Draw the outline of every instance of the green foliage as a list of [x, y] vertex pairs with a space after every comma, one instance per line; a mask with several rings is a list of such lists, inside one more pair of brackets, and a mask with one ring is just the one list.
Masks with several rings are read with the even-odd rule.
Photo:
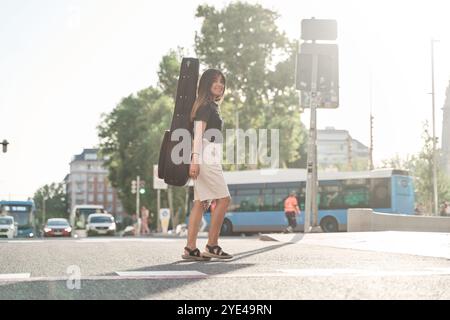
[[43, 202], [45, 198], [45, 219], [54, 218], [64, 218], [68, 219], [69, 215], [67, 211], [67, 200], [65, 188], [63, 183], [52, 183], [39, 188], [35, 193], [33, 198], [35, 205], [36, 203], [37, 214], [41, 223], [43, 223]]
[[280, 129], [280, 163], [282, 167], [293, 166], [303, 156], [301, 146], [305, 140], [304, 128], [300, 120], [299, 98], [294, 88], [294, 80], [295, 60], [297, 43], [289, 41], [283, 32], [279, 31], [276, 23], [277, 13], [257, 5], [238, 2], [229, 5], [220, 11], [211, 6], [203, 5], [198, 7], [196, 17], [203, 19], [201, 30], [195, 37], [195, 50], [200, 60], [206, 67], [219, 69], [223, 71], [227, 79], [227, 90], [224, 103], [221, 108], [225, 122], [225, 128], [236, 128], [235, 112], [239, 112], [239, 128], [246, 130], [250, 128]]
[[[415, 184], [416, 202], [422, 204], [425, 208], [427, 212], [432, 212], [433, 202], [433, 139], [429, 131], [429, 126], [427, 122], [424, 123], [422, 138], [423, 142], [422, 150], [416, 155], [414, 155], [403, 160], [398, 155], [391, 159], [383, 161], [382, 167], [388, 167], [398, 169], [408, 170], [414, 178]], [[441, 169], [439, 165], [437, 165], [437, 175], [438, 197], [439, 201], [450, 201], [450, 180]], [[437, 150], [438, 154], [437, 160], [439, 164], [439, 150]]]
[[178, 51], [170, 50], [168, 54], [163, 57], [160, 63], [158, 73], [159, 82], [158, 86], [162, 91], [164, 95], [171, 97], [175, 100], [176, 93], [178, 80], [180, 69], [182, 57], [186, 54], [182, 48], [179, 48]]
[[[227, 92], [221, 110], [225, 123], [224, 129], [235, 128], [235, 111], [239, 112], [239, 128], [246, 130], [250, 128], [273, 129], [280, 129], [280, 162], [283, 167], [297, 166], [306, 160], [304, 144], [306, 134], [300, 119], [301, 112], [298, 95], [294, 88], [295, 59], [297, 43], [289, 41], [283, 32], [279, 31], [276, 25], [277, 13], [259, 6], [238, 2], [230, 4], [219, 12], [212, 6], [204, 5], [198, 7], [196, 17], [203, 19], [201, 32], [195, 35], [195, 50], [204, 68], [208, 67], [217, 68], [223, 71], [227, 79]], [[150, 87], [123, 99], [111, 113], [102, 115], [102, 120], [98, 127], [100, 153], [106, 158], [105, 166], [109, 171], [109, 180], [116, 189], [126, 211], [130, 213], [135, 211], [135, 195], [131, 194], [131, 182], [138, 174], [146, 183], [147, 189], [145, 194], [141, 196], [141, 202], [155, 213], [156, 207], [156, 191], [152, 188], [153, 165], [158, 162], [159, 152], [164, 130], [168, 129], [172, 116], [181, 60], [185, 53], [180, 47], [177, 51], [172, 50], [161, 59], [158, 72], [159, 79], [157, 88]], [[182, 212], [180, 219], [184, 219], [186, 192], [185, 188], [173, 188], [173, 213]], [[168, 207], [167, 192], [162, 191], [161, 207]]]
[[163, 94], [157, 89], [151, 87], [138, 92], [136, 96], [131, 95], [123, 99], [110, 114], [103, 115], [102, 123], [97, 127], [100, 140], [99, 150], [105, 159], [105, 166], [109, 171], [109, 179], [113, 187], [117, 188], [118, 193], [125, 209], [129, 213], [135, 212], [135, 195], [131, 194], [131, 181], [135, 179], [138, 174], [146, 183], [146, 193], [140, 197], [142, 204], [155, 210], [154, 201], [156, 197], [153, 188], [153, 165], [157, 164], [163, 133], [169, 126], [172, 115], [173, 100]]

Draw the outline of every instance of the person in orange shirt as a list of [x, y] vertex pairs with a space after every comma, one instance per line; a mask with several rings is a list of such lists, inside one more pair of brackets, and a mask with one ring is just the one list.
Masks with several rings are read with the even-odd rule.
[[297, 225], [296, 216], [300, 214], [300, 210], [298, 204], [295, 191], [292, 191], [289, 196], [284, 202], [284, 209], [286, 217], [288, 221], [288, 226], [285, 230], [285, 232], [294, 232], [295, 229]]

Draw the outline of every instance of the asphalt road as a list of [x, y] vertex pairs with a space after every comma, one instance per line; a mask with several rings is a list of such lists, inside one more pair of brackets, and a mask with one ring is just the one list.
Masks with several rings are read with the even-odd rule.
[[[450, 234], [397, 232], [378, 232], [374, 233], [358, 233], [275, 235], [247, 237], [221, 238], [221, 244], [225, 251], [235, 254], [231, 261], [187, 262], [181, 259], [182, 250], [185, 244], [185, 238], [156, 237], [144, 238], [99, 238], [20, 240], [0, 240], [0, 299], [179, 299], [183, 300], [236, 299], [387, 299], [450, 299]], [[198, 246], [202, 249], [207, 240], [203, 237], [198, 240]]]

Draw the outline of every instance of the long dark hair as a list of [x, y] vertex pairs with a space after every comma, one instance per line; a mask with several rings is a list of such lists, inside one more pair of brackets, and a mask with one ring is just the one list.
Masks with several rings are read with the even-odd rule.
[[219, 101], [223, 98], [223, 92], [221, 97], [214, 97], [211, 93], [211, 88], [214, 81], [217, 77], [221, 77], [223, 81], [224, 87], [224, 93], [225, 91], [225, 78], [223, 74], [220, 70], [214, 69], [207, 69], [202, 75], [199, 82], [198, 88], [197, 97], [193, 105], [190, 118], [192, 123], [193, 122], [198, 109], [202, 106], [208, 103], [208, 102]]

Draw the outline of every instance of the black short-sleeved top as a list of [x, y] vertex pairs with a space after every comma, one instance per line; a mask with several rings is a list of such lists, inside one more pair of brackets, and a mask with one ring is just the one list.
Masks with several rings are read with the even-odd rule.
[[[205, 121], [207, 124], [205, 130], [205, 135], [208, 137], [207, 130], [212, 129], [216, 129], [222, 131], [223, 121], [220, 115], [218, 105], [214, 102], [210, 102], [206, 104], [199, 107], [194, 118], [194, 121]], [[221, 137], [217, 137], [211, 136], [208, 141], [221, 143], [222, 141]]]

